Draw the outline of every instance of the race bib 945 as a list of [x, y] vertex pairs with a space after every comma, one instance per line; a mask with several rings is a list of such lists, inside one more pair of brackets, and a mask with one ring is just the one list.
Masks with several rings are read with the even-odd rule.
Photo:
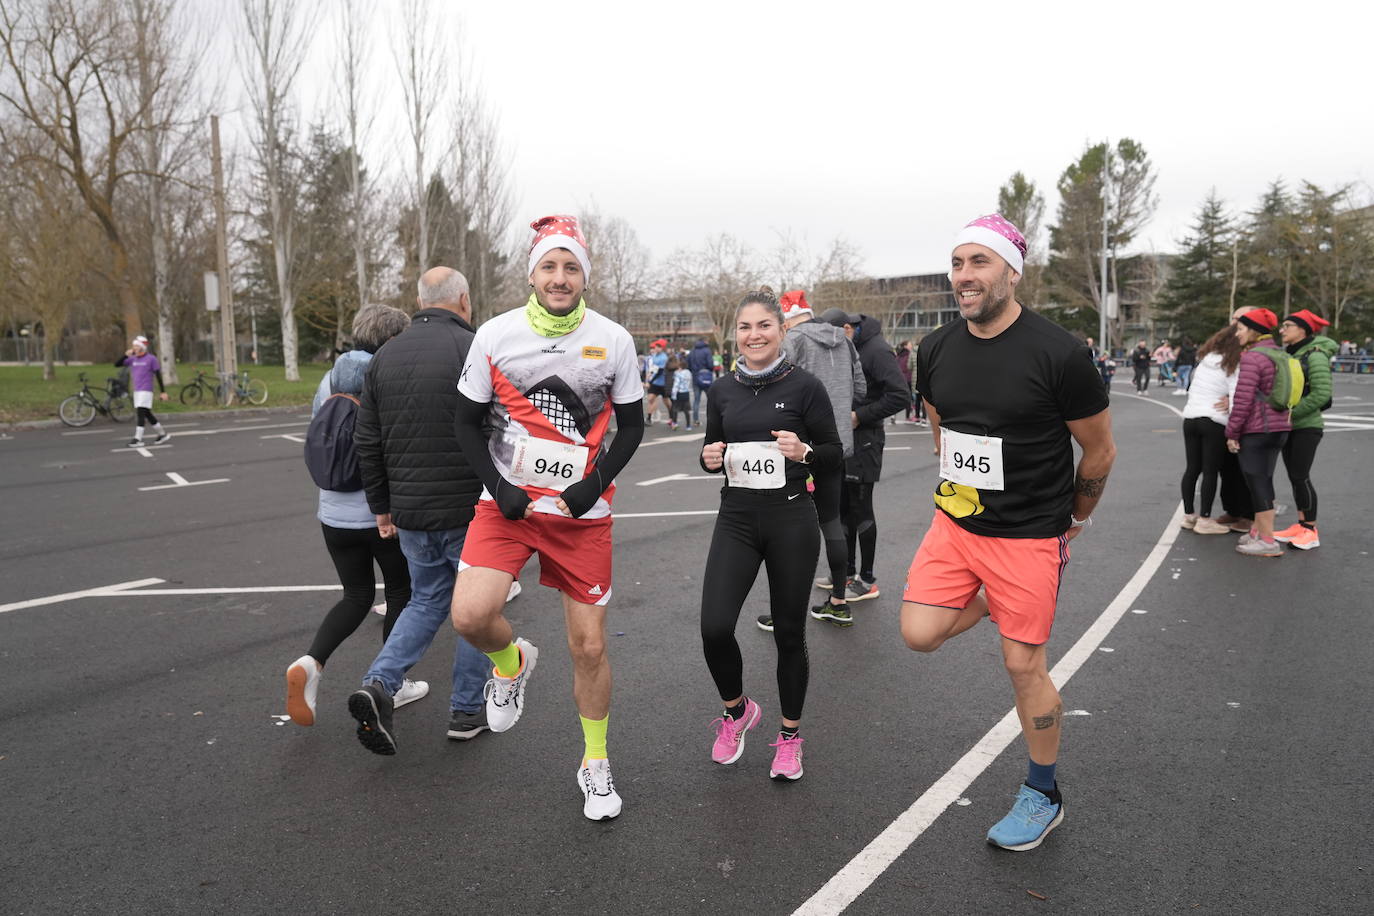
[[725, 468], [728, 486], [752, 489], [778, 489], [785, 486], [784, 459], [778, 449], [777, 443], [772, 441], [728, 443], [725, 453]]
[[528, 436], [521, 436], [516, 440], [511, 463], [511, 477], [518, 484], [543, 488], [561, 492], [568, 486], [583, 478], [588, 458], [588, 451], [586, 447]]
[[1002, 439], [998, 437], [980, 437], [941, 428], [940, 476], [949, 481], [983, 490], [1004, 491], [1004, 474], [1002, 450]]

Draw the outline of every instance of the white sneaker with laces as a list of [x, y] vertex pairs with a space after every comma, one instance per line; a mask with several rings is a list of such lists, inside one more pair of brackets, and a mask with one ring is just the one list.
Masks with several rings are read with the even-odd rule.
[[422, 698], [428, 694], [429, 686], [426, 681], [405, 679], [401, 687], [393, 696], [393, 709], [409, 704]]
[[601, 821], [616, 818], [622, 811], [622, 801], [614, 787], [608, 760], [604, 759], [586, 760], [577, 772], [578, 785], [584, 795], [584, 816], [590, 820]]
[[485, 694], [489, 728], [493, 732], [499, 733], [510, 729], [519, 719], [523, 711], [523, 699], [527, 681], [537, 661], [538, 651], [530, 642], [522, 638], [517, 638], [514, 643], [520, 651], [522, 663], [520, 670], [513, 678], [500, 677], [493, 668], [492, 676], [485, 685]]
[[321, 672], [318, 662], [311, 655], [304, 655], [291, 664], [286, 672], [287, 690], [287, 708], [290, 719], [297, 724], [303, 726], [312, 726], [315, 720], [317, 695]]

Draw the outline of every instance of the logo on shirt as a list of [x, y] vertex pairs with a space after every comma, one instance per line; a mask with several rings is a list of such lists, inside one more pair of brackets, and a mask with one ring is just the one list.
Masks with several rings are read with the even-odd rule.
[[581, 354], [582, 358], [588, 359], [603, 360], [607, 358], [607, 352], [605, 348], [599, 347], [587, 346], [582, 348]]
[[567, 351], [554, 345], [542, 349], [538, 352], [545, 354], [559, 354], [557, 355], [565, 354]]
[[775, 409], [784, 409], [785, 405], [785, 402], [775, 402]]

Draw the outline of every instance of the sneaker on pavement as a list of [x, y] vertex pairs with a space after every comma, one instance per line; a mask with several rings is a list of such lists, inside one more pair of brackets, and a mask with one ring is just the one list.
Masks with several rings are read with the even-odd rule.
[[348, 702], [349, 713], [358, 721], [357, 735], [359, 740], [368, 750], [380, 755], [395, 755], [397, 748], [391, 732], [393, 707], [391, 697], [385, 689], [370, 682], [350, 695]]
[[1200, 517], [1192, 529], [1195, 534], [1204, 535], [1219, 535], [1231, 533], [1231, 529], [1228, 525], [1222, 524], [1210, 518], [1204, 517]]
[[1198, 520], [1197, 514], [1186, 514], [1180, 524], [1181, 528], [1189, 530], [1193, 530]]
[[507, 594], [506, 602], [508, 603], [522, 593], [522, 586], [518, 580], [513, 580]]
[[805, 740], [798, 735], [788, 738], [779, 733], [778, 740], [769, 745], [777, 749], [770, 769], [770, 778], [775, 779], [797, 780], [803, 776], [802, 757], [802, 745]]
[[127, 444], [128, 447], [134, 448], [143, 447], [145, 443], [144, 443], [142, 439], [131, 439]]
[[291, 664], [286, 672], [287, 694], [287, 710], [291, 721], [302, 726], [313, 726], [315, 719], [317, 694], [321, 671], [317, 661], [311, 655], [304, 655]]
[[499, 676], [493, 668], [492, 676], [485, 685], [486, 712], [489, 730], [499, 733], [510, 729], [519, 719], [523, 711], [524, 694], [527, 681], [537, 661], [538, 651], [531, 643], [522, 638], [516, 638], [515, 645], [519, 648], [521, 656], [521, 668], [515, 676], [508, 678]]
[[835, 606], [829, 600], [822, 605], [811, 608], [810, 614], [814, 619], [828, 621], [839, 627], [847, 627], [852, 625], [853, 619], [848, 605]]
[[393, 696], [393, 709], [399, 708], [422, 698], [428, 694], [430, 685], [425, 681], [404, 679], [401, 687]]
[[485, 706], [476, 712], [470, 713], [452, 709], [450, 721], [447, 732], [447, 737], [456, 740], [468, 740], [489, 729]]
[[621, 813], [622, 801], [614, 787], [608, 760], [604, 759], [586, 760], [577, 772], [577, 783], [584, 795], [584, 816], [590, 820], [599, 821], [613, 819]]
[[1064, 817], [1063, 802], [1056, 804], [1045, 794], [1023, 784], [1009, 813], [988, 831], [987, 838], [988, 843], [1012, 851], [1025, 851], [1038, 847], [1051, 830], [1061, 823]]
[[372, 609], [375, 614], [385, 616], [387, 612], [387, 607], [385, 602], [374, 605]]
[[740, 720], [723, 716], [711, 722], [717, 731], [712, 751], [713, 762], [726, 765], [736, 762], [743, 753], [745, 741], [746, 732], [756, 726], [761, 717], [761, 707], [751, 699], [746, 698], [746, 707]]
[[757, 616], [756, 624], [758, 628], [766, 632], [774, 632], [773, 618], [771, 614]]
[[1235, 550], [1243, 555], [1265, 557], [1282, 557], [1284, 552], [1284, 546], [1276, 540], [1266, 540], [1256, 537], [1237, 544]]
[[860, 601], [879, 597], [880, 593], [876, 582], [867, 582], [859, 575], [849, 581], [846, 590], [845, 601]]
[[832, 588], [832, 579], [828, 576], [815, 579], [813, 584], [815, 588], [826, 591], [830, 591]]
[[1310, 529], [1305, 528], [1299, 533], [1288, 540], [1289, 545], [1295, 548], [1303, 550], [1309, 550], [1320, 546], [1319, 538], [1317, 529], [1315, 527]]
[[1286, 528], [1278, 531], [1274, 533], [1275, 539], [1286, 543], [1288, 542], [1305, 530], [1300, 523], [1296, 522]]
[[154, 444], [163, 444], [171, 438], [170, 434], [165, 431], [157, 435]]
[[1230, 524], [1230, 529], [1234, 532], [1247, 533], [1253, 530], [1253, 520], [1236, 518]]

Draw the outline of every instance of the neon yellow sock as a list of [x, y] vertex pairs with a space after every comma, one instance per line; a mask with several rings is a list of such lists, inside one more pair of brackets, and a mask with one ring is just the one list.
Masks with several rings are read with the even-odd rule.
[[579, 716], [584, 734], [585, 750], [585, 760], [598, 759], [607, 759], [607, 737], [609, 716], [600, 720], [592, 720]]
[[496, 652], [484, 653], [492, 661], [498, 676], [510, 678], [519, 673], [521, 665], [521, 657], [519, 648], [513, 642], [505, 648]]

